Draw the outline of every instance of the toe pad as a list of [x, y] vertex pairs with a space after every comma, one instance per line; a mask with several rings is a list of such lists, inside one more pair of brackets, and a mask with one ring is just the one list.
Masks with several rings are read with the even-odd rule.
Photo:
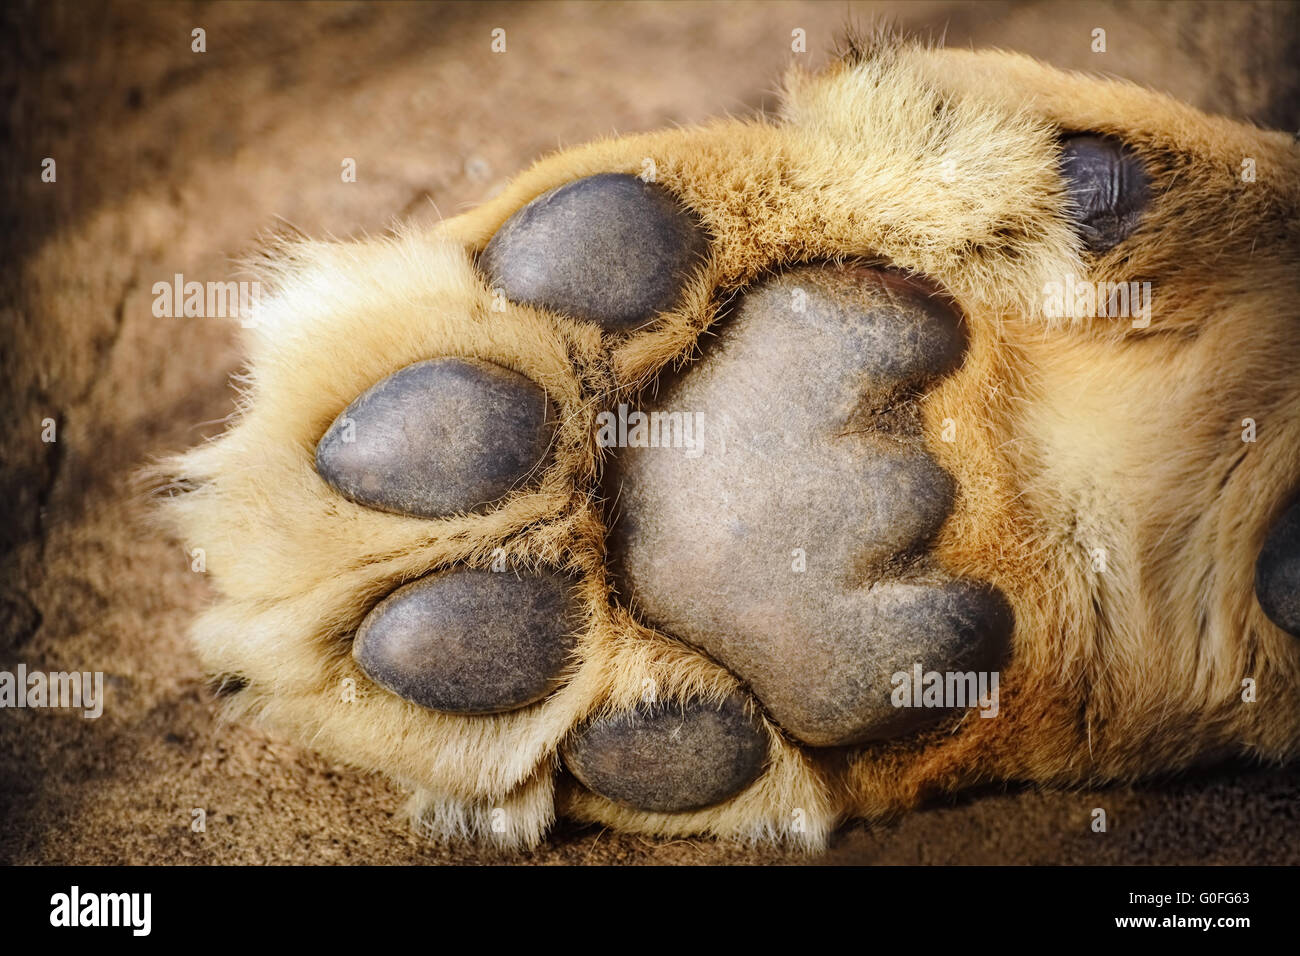
[[521, 374], [491, 363], [457, 358], [444, 358], [415, 363], [378, 382], [349, 405], [319, 441], [315, 457], [317, 473], [339, 493], [358, 504], [389, 512], [431, 518], [480, 509], [498, 500], [527, 477], [545, 456], [552, 434], [549, 404], [542, 390]]
[[1125, 145], [1112, 137], [1078, 135], [1067, 138], [1062, 147], [1061, 165], [1071, 203], [1076, 228], [1088, 251], [1100, 253], [1113, 248], [1136, 230], [1150, 194], [1148, 178], [1141, 160]]
[[581, 611], [564, 578], [547, 574], [519, 576], [506, 572], [460, 570], [425, 577], [396, 590], [372, 610], [361, 625], [352, 652], [359, 666], [373, 681], [401, 697], [425, 708], [459, 714], [494, 713], [518, 708], [541, 699], [554, 689], [575, 643], [574, 634], [581, 625]]
[[1300, 636], [1300, 499], [1284, 512], [1271, 529], [1259, 556], [1256, 566], [1255, 587], [1257, 598], [1266, 615], [1279, 627], [1293, 635]]
[[503, 288], [508, 299], [592, 321], [612, 331], [630, 331], [673, 305], [690, 265], [705, 251], [705, 241], [691, 218], [662, 187], [622, 174], [599, 174], [567, 184], [538, 197], [506, 221], [486, 247], [479, 263], [493, 285]]
[[643, 811], [678, 812], [708, 807], [734, 795], [754, 781], [762, 771], [767, 749], [766, 735], [755, 719], [746, 713], [743, 699], [733, 694], [721, 706], [697, 700], [684, 704], [673, 702], [641, 706], [638, 710], [595, 720], [579, 731], [564, 749], [565, 762], [576, 778], [590, 789], [611, 800]]

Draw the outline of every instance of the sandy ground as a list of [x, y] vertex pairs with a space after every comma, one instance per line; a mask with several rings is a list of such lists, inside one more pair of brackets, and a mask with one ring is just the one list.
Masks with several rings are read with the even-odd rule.
[[[848, 16], [867, 21], [882, 15], [961, 45], [1014, 47], [1065, 67], [1100, 70], [1154, 85], [1204, 107], [1291, 129], [1299, 128], [1295, 5], [691, 3], [474, 5], [48, 4], [17, 2], [0, 12], [0, 136], [4, 141], [0, 370], [0, 669], [105, 671], [108, 705], [98, 721], [51, 709], [0, 711], [0, 861], [23, 863], [396, 863], [400, 862], [663, 863], [799, 862], [806, 858], [695, 841], [651, 841], [565, 824], [539, 850], [517, 855], [425, 844], [410, 836], [397, 812], [404, 797], [387, 783], [331, 764], [272, 735], [219, 723], [183, 632], [209, 594], [202, 575], [190, 572], [184, 542], [151, 525], [136, 471], [152, 457], [187, 447], [218, 431], [234, 395], [226, 379], [241, 363], [234, 330], [218, 320], [154, 318], [150, 286], [173, 276], [230, 278], [230, 259], [282, 220], [313, 234], [381, 233], [397, 218], [449, 216], [485, 197], [503, 178], [544, 152], [591, 138], [771, 107], [794, 27], [806, 29], [811, 60], [821, 59]], [[1199, 776], [1094, 792], [995, 790], [881, 825], [844, 830], [824, 863], [1300, 863], [1300, 770], [1233, 767]], [[1092, 808], [1108, 809], [1109, 833], [1090, 831]], [[508, 53], [490, 53], [490, 30], [507, 29]], [[340, 182], [341, 158], [357, 159], [358, 183]], [[1090, 53], [1090, 31], [1107, 29], [1108, 53]], [[194, 807], [207, 810], [207, 832], [189, 830]], [[206, 29], [207, 53], [191, 52], [193, 28]], [[40, 181], [43, 158], [56, 159], [57, 182]], [[42, 420], [54, 419], [58, 441], [41, 442]]]

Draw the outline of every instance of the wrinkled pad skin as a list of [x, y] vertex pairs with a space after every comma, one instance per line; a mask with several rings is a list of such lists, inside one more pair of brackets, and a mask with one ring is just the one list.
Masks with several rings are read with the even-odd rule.
[[580, 729], [563, 747], [564, 762], [576, 778], [589, 789], [617, 803], [646, 811], [681, 812], [713, 805], [739, 793], [762, 773], [768, 746], [766, 733], [754, 718], [746, 714], [744, 699], [733, 694], [720, 705], [698, 700], [682, 703], [673, 701], [641, 706], [636, 710], [597, 719]]
[[662, 386], [644, 410], [696, 414], [698, 447], [619, 447], [606, 474], [605, 497], [612, 504], [611, 563], [621, 599], [656, 628], [702, 648], [744, 681], [785, 731], [814, 747], [858, 743], [906, 732], [941, 716], [942, 710], [893, 707], [890, 677], [920, 661], [926, 670], [989, 668], [1004, 654], [1013, 623], [1002, 597], [984, 586], [953, 580], [925, 561], [928, 545], [952, 507], [953, 481], [929, 456], [921, 441], [918, 416], [899, 412], [927, 382], [958, 367], [965, 347], [960, 322], [942, 302], [893, 274], [856, 266], [796, 269], [749, 292], [736, 312], [706, 344], [705, 356]]
[[1261, 607], [1272, 622], [1292, 635], [1300, 636], [1300, 499], [1296, 499], [1281, 515], [1270, 530], [1256, 563], [1255, 586], [1257, 598]]
[[427, 576], [395, 590], [369, 613], [359, 630], [353, 648], [354, 659], [371, 680], [408, 701], [430, 709], [459, 714], [486, 714], [511, 710], [536, 702], [555, 689], [573, 648], [584, 616], [566, 578], [551, 574], [528, 574], [462, 569]]
[[1071, 204], [1071, 214], [1078, 232], [1090, 252], [1103, 253], [1119, 244], [1136, 230], [1150, 197], [1149, 181], [1143, 163], [1132, 150], [1115, 138], [1093, 135], [1075, 135], [1062, 142], [1061, 167]]
[[489, 242], [479, 261], [493, 288], [501, 287], [509, 300], [591, 321], [614, 332], [633, 330], [674, 305], [689, 269], [706, 252], [706, 242], [691, 216], [664, 188], [625, 174], [600, 174], [563, 185], [533, 200], [507, 220]]
[[553, 417], [543, 390], [521, 374], [485, 361], [456, 358], [439, 358], [409, 365], [374, 385], [349, 405], [318, 443], [314, 462], [321, 477], [348, 500], [383, 511], [432, 518], [487, 508], [525, 481], [544, 459], [553, 434]]

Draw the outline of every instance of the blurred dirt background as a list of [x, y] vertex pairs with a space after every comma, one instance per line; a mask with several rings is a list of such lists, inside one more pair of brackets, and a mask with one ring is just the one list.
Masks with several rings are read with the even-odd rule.
[[[516, 854], [424, 844], [410, 835], [398, 814], [402, 793], [249, 727], [220, 725], [184, 633], [208, 595], [202, 574], [191, 573], [184, 543], [153, 527], [134, 473], [153, 456], [185, 448], [218, 431], [233, 402], [227, 376], [241, 364], [234, 328], [217, 319], [155, 319], [150, 286], [177, 273], [202, 281], [233, 278], [230, 259], [283, 219], [312, 235], [381, 233], [397, 218], [455, 215], [542, 153], [593, 138], [769, 108], [796, 27], [807, 30], [808, 61], [823, 60], [845, 22], [887, 20], [955, 44], [1020, 49], [1060, 66], [1127, 76], [1213, 110], [1292, 130], [1300, 128], [1300, 31], [1295, 4], [909, 3], [147, 4], [16, 2], [0, 11], [0, 129], [3, 156], [0, 303], [0, 670], [104, 670], [109, 700], [100, 720], [54, 710], [0, 710], [0, 863], [783, 863], [806, 857], [691, 841], [652, 841], [564, 823], [536, 852]], [[846, 828], [820, 863], [1300, 863], [1300, 768], [1236, 768], [1092, 793], [997, 789], [879, 826]], [[1092, 807], [1109, 811], [1109, 833], [1090, 832]], [[490, 53], [492, 28], [507, 29], [508, 53]], [[1092, 28], [1107, 29], [1108, 53], [1090, 52]], [[342, 157], [357, 159], [358, 182], [340, 182]], [[190, 832], [192, 807], [207, 809], [207, 832]], [[40, 181], [43, 158], [56, 159], [57, 182]], [[205, 29], [207, 53], [191, 52], [192, 29]], [[45, 418], [56, 420], [58, 442], [40, 441]]]

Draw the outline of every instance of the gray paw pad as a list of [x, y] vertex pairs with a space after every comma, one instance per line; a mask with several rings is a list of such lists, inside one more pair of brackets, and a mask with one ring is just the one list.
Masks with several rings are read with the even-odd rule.
[[600, 174], [572, 182], [542, 195], [511, 216], [494, 235], [481, 256], [480, 265], [494, 287], [501, 287], [511, 301], [542, 307], [596, 323], [613, 332], [635, 329], [674, 304], [690, 267], [706, 251], [706, 243], [694, 221], [664, 188], [625, 174]]
[[768, 746], [766, 734], [756, 720], [745, 712], [744, 701], [735, 694], [719, 705], [697, 700], [686, 703], [670, 702], [643, 706], [634, 711], [598, 719], [582, 728], [562, 749], [568, 769], [587, 788], [611, 800], [636, 809], [659, 812], [680, 812], [714, 805], [738, 793], [755, 780], [762, 771]]
[[354, 659], [370, 679], [393, 693], [425, 708], [460, 714], [483, 714], [513, 710], [539, 700], [555, 689], [582, 625], [582, 613], [566, 579], [556, 575], [499, 573], [476, 570], [458, 570], [427, 576], [397, 589], [372, 610], [362, 624], [353, 647]]
[[[836, 628], [810, 636], [801, 652], [803, 672], [796, 682], [771, 667], [767, 656], [742, 646], [737, 653], [748, 651], [753, 687], [762, 700], [772, 699], [771, 708], [791, 715], [790, 731], [814, 745], [885, 740], [916, 731], [957, 709], [972, 708], [996, 712], [998, 689], [989, 678], [1008, 652], [1014, 619], [1009, 605], [997, 590], [967, 580], [939, 582], [885, 581], [865, 592], [842, 596], [831, 613]], [[953, 691], [949, 698], [921, 701], [927, 674], [943, 674], [945, 693], [951, 678]]]
[[1071, 204], [1075, 227], [1089, 251], [1101, 253], [1111, 249], [1135, 231], [1150, 197], [1149, 181], [1143, 163], [1130, 148], [1110, 136], [1076, 135], [1065, 139], [1062, 145], [1061, 166]]
[[383, 511], [433, 518], [485, 508], [522, 483], [544, 458], [553, 433], [550, 407], [543, 390], [524, 376], [495, 364], [472, 359], [442, 358], [411, 364], [374, 385], [349, 405], [317, 443], [315, 466], [321, 477], [348, 500]]
[[1300, 636], [1300, 499], [1288, 507], [1270, 530], [1256, 564], [1255, 589], [1260, 606], [1272, 622], [1292, 635]]
[[911, 730], [945, 712], [929, 708], [900, 713], [891, 703], [892, 677], [920, 662], [925, 671], [990, 667], [1005, 650], [1013, 620], [1004, 600], [983, 586], [953, 580], [930, 563], [926, 549], [953, 506], [954, 483], [924, 449], [914, 399], [921, 385], [959, 366], [965, 342], [957, 316], [924, 288], [878, 270], [844, 266], [796, 269], [747, 294], [735, 313], [707, 343], [704, 357], [664, 383], [644, 411], [693, 421], [693, 448], [661, 439], [617, 449], [606, 475], [605, 495], [616, 511], [610, 538], [611, 565], [621, 598], [658, 628], [705, 650], [745, 682], [783, 729], [815, 747], [856, 743]]

